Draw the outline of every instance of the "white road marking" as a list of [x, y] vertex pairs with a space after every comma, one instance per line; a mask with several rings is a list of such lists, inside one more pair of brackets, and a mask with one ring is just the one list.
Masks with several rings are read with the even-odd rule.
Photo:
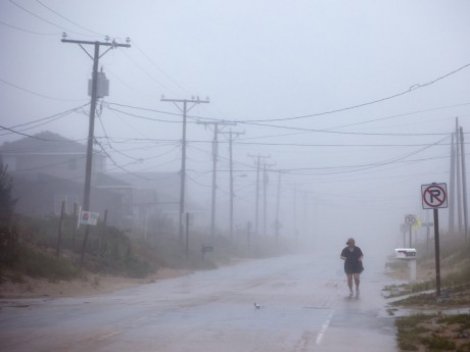
[[334, 311], [332, 311], [329, 315], [325, 322], [323, 324], [317, 336], [316, 341], [316, 345], [320, 345], [324, 335], [329, 326], [334, 313]]

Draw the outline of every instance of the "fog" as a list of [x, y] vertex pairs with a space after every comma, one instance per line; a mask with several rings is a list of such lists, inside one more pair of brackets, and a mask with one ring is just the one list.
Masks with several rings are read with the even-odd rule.
[[[279, 172], [281, 176], [280, 207], [281, 238], [299, 238], [318, 248], [339, 251], [348, 237], [354, 237], [365, 252], [389, 252], [401, 243], [400, 225], [406, 213], [426, 218], [421, 206], [420, 185], [434, 182], [449, 182], [450, 140], [457, 116], [467, 136], [469, 125], [470, 97], [470, 48], [468, 44], [470, 3], [466, 1], [294, 1], [214, 1], [110, 1], [11, 0], [0, 2], [0, 40], [1, 46], [0, 77], [1, 145], [47, 130], [86, 145], [88, 130], [88, 105], [40, 124], [27, 125], [32, 121], [77, 108], [88, 103], [87, 83], [91, 76], [92, 61], [78, 45], [60, 42], [64, 31], [69, 39], [104, 41], [106, 35], [122, 44], [130, 37], [131, 48], [116, 48], [101, 56], [100, 65], [110, 82], [110, 94], [101, 101], [95, 128], [96, 148], [106, 152], [106, 171], [111, 174], [124, 173], [127, 178], [144, 173], [172, 173], [177, 186], [181, 162], [182, 113], [173, 103], [160, 101], [162, 95], [170, 99], [209, 98], [210, 103], [194, 105], [188, 114], [187, 139], [187, 208], [200, 228], [208, 230], [210, 225], [213, 126], [203, 126], [197, 122], [231, 121], [237, 125], [219, 125], [216, 222], [217, 233], [226, 237], [229, 225], [229, 131], [241, 132], [233, 142], [234, 194], [234, 221], [237, 234], [246, 230], [248, 221], [255, 227], [256, 155], [267, 163], [266, 232], [263, 227], [263, 172], [260, 176], [260, 201], [259, 236], [274, 236]], [[179, 187], [163, 190], [179, 198]]]

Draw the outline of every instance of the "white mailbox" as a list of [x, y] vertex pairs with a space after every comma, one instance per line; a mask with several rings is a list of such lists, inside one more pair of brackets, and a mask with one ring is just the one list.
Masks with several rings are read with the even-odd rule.
[[417, 253], [415, 248], [396, 248], [395, 251], [395, 257], [398, 259], [416, 259], [416, 255]]

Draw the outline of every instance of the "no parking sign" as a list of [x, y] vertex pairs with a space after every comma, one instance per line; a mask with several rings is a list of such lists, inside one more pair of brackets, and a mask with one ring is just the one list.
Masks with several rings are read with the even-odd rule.
[[423, 209], [433, 209], [434, 227], [435, 237], [434, 235], [435, 245], [435, 255], [436, 277], [436, 296], [439, 297], [440, 295], [441, 284], [440, 273], [440, 255], [439, 232], [439, 219], [438, 212], [439, 208], [447, 208], [448, 206], [447, 188], [446, 183], [434, 183], [421, 186], [422, 203]]
[[428, 209], [447, 208], [448, 206], [447, 191], [447, 187], [446, 183], [433, 183], [431, 184], [421, 185], [422, 203], [423, 209]]

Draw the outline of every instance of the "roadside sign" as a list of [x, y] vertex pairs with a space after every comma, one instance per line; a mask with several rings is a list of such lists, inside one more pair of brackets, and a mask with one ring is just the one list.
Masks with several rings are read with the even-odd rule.
[[447, 187], [446, 183], [433, 183], [431, 184], [421, 185], [422, 205], [423, 209], [428, 209], [447, 208], [448, 206], [447, 191]]
[[417, 220], [415, 215], [411, 214], [409, 214], [405, 216], [405, 223], [410, 226], [414, 225], [415, 224]]
[[99, 217], [99, 213], [95, 212], [87, 211], [81, 211], [80, 213], [80, 217], [79, 224], [83, 225], [87, 225], [96, 226], [98, 222]]
[[435, 250], [435, 260], [436, 282], [436, 296], [440, 298], [441, 290], [440, 258], [439, 213], [439, 208], [448, 208], [447, 187], [446, 183], [433, 183], [429, 184], [421, 185], [421, 192], [423, 209], [433, 209], [434, 236]]
[[406, 233], [408, 230], [408, 226], [405, 224], [400, 224], [400, 232], [402, 233]]

